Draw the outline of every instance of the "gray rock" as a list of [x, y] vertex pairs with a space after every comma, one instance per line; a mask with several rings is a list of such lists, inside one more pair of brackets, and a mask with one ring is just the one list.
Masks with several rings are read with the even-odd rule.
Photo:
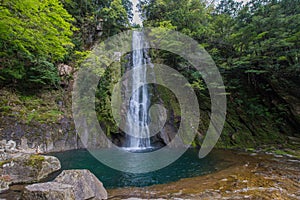
[[9, 186], [10, 182], [2, 180], [0, 180], [0, 193], [9, 189]]
[[2, 174], [10, 176], [11, 180], [10, 181], [15, 184], [18, 183], [30, 183], [40, 181], [40, 180], [45, 178], [50, 174], [54, 172], [59, 170], [61, 167], [59, 160], [55, 157], [52, 156], [34, 155], [19, 153], [19, 154], [13, 157], [10, 161], [10, 162], [4, 165], [3, 166]]
[[12, 140], [9, 140], [6, 144], [5, 149], [9, 151], [10, 150], [14, 151], [16, 148], [16, 142]]
[[56, 157], [52, 156], [44, 156], [46, 161], [42, 162], [42, 166], [41, 169], [38, 174], [37, 179], [40, 180], [47, 177], [50, 174], [56, 171], [60, 170], [61, 166], [60, 162]]
[[49, 182], [45, 183], [42, 183], [34, 184], [26, 186], [21, 199], [24, 200], [75, 200], [74, 190], [72, 186], [70, 185], [60, 183], [56, 182]]
[[[17, 148], [25, 150], [27, 148], [35, 150], [38, 146], [42, 147], [39, 149], [45, 153], [63, 151], [79, 148], [84, 148], [79, 137], [76, 134], [75, 127], [73, 119], [66, 116], [64, 116], [60, 119], [58, 119], [58, 123], [40, 123], [33, 120], [31, 123], [20, 123], [18, 119], [14, 117], [4, 116], [0, 119], [1, 134], [0, 137], [0, 149], [2, 144], [3, 148], [5, 148], [7, 140], [14, 140], [17, 144]], [[23, 139], [23, 144], [21, 139], [21, 138]], [[27, 139], [27, 145], [25, 144]], [[3, 140], [1, 144], [2, 138]]]
[[27, 150], [29, 148], [28, 145], [28, 141], [26, 137], [22, 137], [21, 140], [20, 148], [24, 150]]
[[97, 177], [88, 170], [64, 170], [59, 176], [55, 178], [54, 182], [58, 182], [60, 183], [72, 185], [74, 187], [75, 199], [78, 200], [84, 200], [89, 199], [98, 200], [107, 199], [107, 192], [103, 186], [103, 185], [97, 178]]

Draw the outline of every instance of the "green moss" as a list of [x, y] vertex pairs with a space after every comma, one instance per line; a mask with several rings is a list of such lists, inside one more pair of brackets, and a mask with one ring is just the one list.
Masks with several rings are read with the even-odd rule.
[[39, 111], [33, 111], [27, 114], [26, 119], [26, 123], [30, 123], [32, 120], [37, 121], [41, 123], [54, 122], [64, 113], [58, 110], [49, 110], [47, 111], [43, 111], [45, 112]]
[[5, 161], [0, 161], [0, 167], [3, 167], [3, 165], [11, 162], [11, 160], [3, 160]]
[[154, 95], [155, 99], [152, 99], [152, 102], [155, 103], [159, 103], [161, 99], [163, 102], [164, 106], [167, 110], [169, 112], [168, 114], [169, 116], [172, 112], [175, 118], [175, 123], [178, 123], [176, 116], [181, 116], [181, 111], [180, 106], [176, 97], [170, 90], [162, 86], [158, 85], [156, 88], [158, 93]]
[[7, 113], [8, 112], [11, 110], [11, 106], [5, 105], [4, 105], [0, 107], [0, 111], [3, 112]]
[[287, 155], [288, 153], [282, 150], [277, 149], [277, 150], [274, 151], [275, 154], [280, 155]]
[[[71, 99], [71, 93], [67, 93], [61, 90], [51, 91], [44, 91], [39, 94], [33, 95], [26, 95], [13, 92], [5, 89], [0, 89], [0, 96], [6, 97], [0, 100], [0, 115], [7, 116], [12, 116], [16, 118], [20, 121], [27, 123], [34, 121], [42, 123], [54, 123], [58, 121], [62, 115], [71, 116]], [[57, 104], [58, 99], [63, 102], [63, 107], [61, 107]]]
[[295, 151], [287, 149], [277, 149], [274, 151], [272, 152], [278, 155], [291, 155], [297, 158], [300, 158], [300, 152]]
[[246, 148], [246, 151], [251, 152], [255, 152], [255, 148], [248, 147], [250, 148]]
[[40, 169], [42, 166], [43, 161], [45, 161], [45, 157], [41, 155], [30, 155], [30, 156], [27, 162], [26, 163], [27, 166], [31, 166], [31, 167]]

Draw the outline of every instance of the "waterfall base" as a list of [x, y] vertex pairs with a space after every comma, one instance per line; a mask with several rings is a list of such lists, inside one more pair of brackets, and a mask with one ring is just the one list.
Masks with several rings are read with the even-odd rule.
[[122, 147], [122, 149], [124, 149], [126, 151], [137, 153], [151, 152], [159, 149], [160, 148], [152, 147]]

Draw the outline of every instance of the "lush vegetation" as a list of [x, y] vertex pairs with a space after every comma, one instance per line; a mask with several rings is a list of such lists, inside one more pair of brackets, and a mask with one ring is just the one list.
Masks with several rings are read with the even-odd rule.
[[0, 58], [1, 62], [0, 69], [0, 84], [2, 87], [7, 85], [21, 89], [30, 88], [35, 88], [40, 89], [43, 87], [53, 88], [59, 86], [60, 79], [57, 68], [57, 63], [70, 63], [76, 67], [85, 56], [85, 52], [101, 35], [96, 27], [101, 21], [105, 22], [101, 29], [106, 30], [102, 36], [105, 37], [116, 33], [129, 26], [128, 16], [131, 16], [130, 0], [105, 0], [101, 1], [87, 0], [48, 0], [44, 1], [36, 0], [27, 0], [23, 1], [15, 0], [11, 1], [5, 0], [0, 2]]
[[[244, 4], [231, 0], [222, 0], [217, 5], [209, 4], [205, 1], [191, 0], [186, 1], [180, 0], [173, 1], [169, 0], [146, 0], [139, 5], [143, 16], [145, 26], [164, 27], [178, 31], [190, 36], [199, 42], [211, 55], [222, 73], [228, 94], [228, 113], [221, 146], [255, 146], [267, 143], [280, 143], [284, 137], [282, 133], [296, 134], [299, 123], [299, 115], [293, 111], [298, 105], [300, 94], [292, 88], [299, 88], [300, 68], [299, 56], [300, 26], [300, 0], [251, 0]], [[199, 78], [186, 62], [182, 61], [177, 55], [164, 52], [158, 55], [160, 61], [172, 66], [183, 73], [200, 91], [205, 87]], [[207, 101], [207, 92], [205, 97], [199, 94], [202, 103]], [[209, 117], [203, 117], [203, 121], [208, 121]]]
[[[300, 0], [251, 0], [244, 4], [231, 0], [221, 0], [215, 4], [210, 4], [204, 0], [142, 0], [139, 5], [144, 21], [144, 26], [163, 27], [178, 31], [188, 35], [198, 41], [211, 55], [222, 73], [228, 94], [228, 115], [220, 146], [231, 147], [239, 146], [250, 147], [273, 142], [281, 143], [285, 135], [296, 135], [299, 128], [300, 120], [299, 114], [300, 58]], [[76, 71], [95, 42], [101, 41], [112, 35], [131, 28], [130, 20], [132, 16], [131, 0], [9, 0], [1, 0], [0, 5], [0, 88], [4, 87], [24, 93], [31, 91], [31, 97], [21, 95], [13, 98], [20, 100], [18, 112], [27, 123], [34, 119], [41, 122], [48, 122], [44, 113], [48, 113], [52, 121], [64, 112], [57, 105], [50, 103], [44, 103], [51, 108], [49, 112], [35, 104], [43, 104], [36, 95], [44, 89], [60, 91], [62, 81], [58, 71], [58, 64], [63, 63], [71, 66]], [[151, 54], [153, 61], [164, 63], [176, 69], [189, 79], [198, 95], [201, 110], [205, 111], [200, 126], [199, 132], [205, 132], [209, 118], [210, 101], [208, 93], [199, 73], [192, 69], [182, 58], [168, 52], [152, 50]], [[121, 72], [122, 65], [117, 65], [108, 70], [102, 80], [96, 95], [96, 107], [100, 123], [104, 126], [108, 134], [118, 132], [111, 115], [110, 104], [110, 95], [113, 83], [111, 78]], [[170, 102], [169, 106], [177, 104], [175, 98], [162, 88], [157, 89], [165, 95], [161, 95], [162, 100]], [[9, 101], [1, 100], [0, 110], [8, 113], [15, 110]], [[174, 110], [175, 116], [179, 112]]]
[[71, 41], [72, 31], [72, 17], [62, 6], [59, 2], [54, 0], [45, 2], [28, 0], [29, 1], [2, 1], [0, 6], [1, 12], [0, 20], [1, 54], [1, 72], [0, 77], [3, 82], [15, 84], [33, 83], [38, 84], [55, 84], [58, 77], [56, 71], [55, 62], [62, 61], [67, 52], [73, 45]]

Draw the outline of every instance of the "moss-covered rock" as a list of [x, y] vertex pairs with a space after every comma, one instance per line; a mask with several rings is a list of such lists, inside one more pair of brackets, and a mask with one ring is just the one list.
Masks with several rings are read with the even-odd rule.
[[32, 154], [34, 155], [30, 155], [29, 159], [25, 162], [25, 165], [29, 166], [34, 168], [41, 169], [44, 161], [45, 161], [45, 157], [41, 155], [36, 155]]
[[2, 174], [2, 175], [9, 176], [10, 178], [10, 182], [15, 184], [16, 183], [29, 183], [39, 181], [45, 178], [50, 174], [56, 171], [58, 171], [61, 167], [59, 160], [55, 157], [51, 156], [35, 155], [26, 154], [22, 153], [18, 153], [17, 155], [13, 155], [9, 162], [3, 165], [1, 170]]

